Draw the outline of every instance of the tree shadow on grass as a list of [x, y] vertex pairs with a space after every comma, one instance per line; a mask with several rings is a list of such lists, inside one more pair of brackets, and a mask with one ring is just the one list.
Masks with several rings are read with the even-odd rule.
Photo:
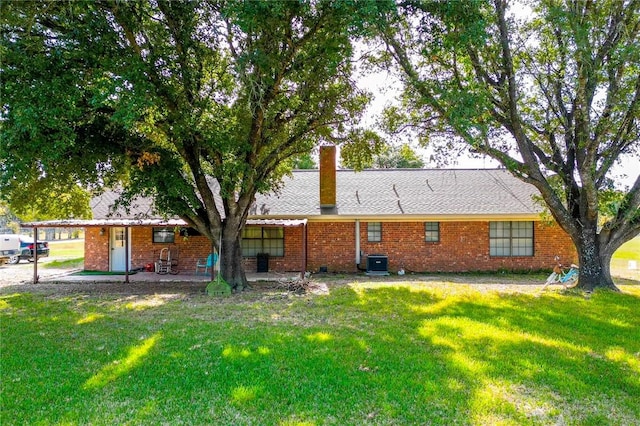
[[[49, 300], [23, 295], [9, 299], [10, 311], [3, 310], [3, 329], [10, 318], [12, 330], [3, 334], [3, 368], [16, 369], [6, 376], [4, 418], [18, 412], [17, 423], [58, 422], [102, 424], [183, 422], [196, 424], [487, 424], [502, 422], [540, 424], [566, 423], [595, 424], [613, 414], [612, 424], [634, 424], [640, 417], [632, 398], [640, 393], [638, 361], [639, 298], [626, 295], [596, 292], [590, 300], [552, 293], [543, 296], [437, 292], [402, 286], [360, 289], [341, 287], [327, 296], [244, 301], [176, 300], [137, 311], [101, 299], [79, 298]], [[146, 352], [126, 369], [119, 367], [142, 345]], [[91, 379], [116, 370], [97, 386], [87, 386]]]
[[640, 413], [632, 398], [640, 393], [639, 369], [640, 337], [640, 299], [634, 296], [616, 294], [608, 292], [597, 293], [589, 301], [581, 297], [551, 295], [540, 297], [525, 295], [474, 294], [443, 297], [435, 302], [432, 294], [423, 295], [409, 289], [384, 289], [366, 291], [360, 298], [373, 305], [373, 311], [394, 306], [414, 323], [418, 335], [434, 347], [458, 381], [468, 386], [468, 420], [491, 424], [505, 416], [513, 421], [555, 422], [568, 417], [579, 423], [589, 423], [590, 419], [607, 418], [611, 400], [619, 401], [617, 416], [612, 422], [622, 424], [638, 422]]

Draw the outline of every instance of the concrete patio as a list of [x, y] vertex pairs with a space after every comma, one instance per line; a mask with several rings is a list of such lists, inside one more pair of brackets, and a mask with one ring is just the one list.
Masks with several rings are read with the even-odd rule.
[[[51, 276], [41, 276], [38, 283], [68, 283], [91, 282], [116, 282], [121, 283], [126, 282], [127, 277], [123, 274], [83, 274], [78, 271], [68, 271], [70, 272]], [[172, 283], [182, 282], [203, 283], [211, 281], [210, 275], [201, 275], [178, 273], [180, 274], [158, 274], [154, 272], [136, 272], [128, 275], [128, 282], [133, 283], [148, 283], [152, 282], [163, 283]], [[293, 280], [300, 277], [300, 272], [274, 273], [276, 272], [258, 273], [246, 273], [248, 282]]]

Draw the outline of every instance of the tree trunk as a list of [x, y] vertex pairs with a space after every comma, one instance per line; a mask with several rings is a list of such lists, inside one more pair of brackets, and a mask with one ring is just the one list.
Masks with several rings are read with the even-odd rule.
[[242, 291], [248, 284], [246, 277], [242, 260], [242, 254], [240, 242], [240, 231], [238, 226], [231, 220], [225, 220], [223, 224], [222, 246], [220, 256], [221, 262], [220, 264], [222, 277], [231, 287], [233, 291]]
[[577, 287], [588, 292], [598, 288], [604, 288], [619, 291], [613, 282], [610, 272], [610, 265], [612, 254], [611, 250], [605, 246], [601, 246], [598, 242], [595, 226], [590, 228], [583, 228], [579, 240], [576, 244], [579, 258], [579, 279]]

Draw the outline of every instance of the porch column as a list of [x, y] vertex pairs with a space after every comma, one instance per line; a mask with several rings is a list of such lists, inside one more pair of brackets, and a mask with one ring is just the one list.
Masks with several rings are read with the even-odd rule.
[[125, 252], [125, 283], [129, 283], [129, 239], [128, 237], [129, 227], [125, 225], [124, 230]]
[[34, 234], [33, 238], [34, 242], [34, 254], [33, 258], [34, 269], [33, 284], [37, 284], [39, 280], [38, 272], [37, 271], [38, 257], [37, 253], [38, 241], [38, 228], [34, 226], [33, 230]]
[[[216, 263], [218, 262], [214, 262], [214, 258], [212, 256], [212, 263], [210, 272], [210, 276], [211, 282], [213, 282], [215, 278], [215, 271]], [[210, 252], [212, 255], [217, 252], [216, 251], [215, 243], [213, 239], [211, 239], [211, 248]]]

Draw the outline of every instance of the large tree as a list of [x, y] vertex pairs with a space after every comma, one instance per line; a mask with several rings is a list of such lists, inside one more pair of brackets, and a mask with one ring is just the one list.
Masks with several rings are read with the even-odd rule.
[[61, 182], [57, 181], [53, 182], [48, 178], [42, 176], [30, 182], [19, 182], [15, 180], [10, 181], [3, 192], [3, 198], [7, 200], [11, 212], [24, 222], [51, 220], [63, 218], [87, 219], [92, 217], [90, 205], [91, 193], [72, 181]]
[[370, 148], [363, 148], [362, 146], [352, 147], [342, 150], [341, 155], [342, 165], [348, 168], [352, 168], [356, 170], [361, 170], [365, 168], [383, 169], [398, 168], [423, 168], [425, 165], [424, 160], [408, 144], [404, 144], [397, 146], [386, 144], [380, 140], [378, 144], [369, 144]]
[[381, 13], [378, 30], [387, 47], [387, 58], [399, 66], [406, 89], [403, 99], [407, 114], [388, 114], [395, 126], [410, 125], [432, 143], [462, 142], [474, 151], [496, 159], [517, 177], [536, 186], [553, 216], [572, 239], [577, 249], [580, 266], [579, 286], [588, 290], [598, 287], [616, 288], [609, 273], [611, 256], [617, 248], [640, 232], [640, 176], [636, 176], [632, 187], [621, 192], [608, 219], [599, 224], [599, 205], [602, 193], [613, 186], [612, 168], [619, 160], [638, 161], [640, 100], [640, 0], [542, 0], [534, 2], [499, 0], [474, 0], [450, 2], [408, 0], [400, 3], [396, 13]]
[[[241, 232], [256, 193], [271, 190], [290, 169], [292, 159], [309, 152], [320, 140], [340, 143], [367, 135], [354, 126], [369, 97], [356, 89], [352, 80], [351, 35], [363, 27], [354, 24], [367, 2], [330, 0], [310, 1], [130, 1], [100, 0], [93, 2], [2, 2], [2, 94], [0, 166], [0, 190], [14, 189], [9, 182], [32, 182], [43, 178], [71, 181], [94, 189], [118, 183], [123, 188], [123, 204], [139, 195], [154, 196], [157, 209], [164, 214], [178, 215], [216, 243], [221, 238], [222, 277], [236, 289], [246, 285], [240, 245]], [[215, 205], [219, 192], [222, 202]]]

